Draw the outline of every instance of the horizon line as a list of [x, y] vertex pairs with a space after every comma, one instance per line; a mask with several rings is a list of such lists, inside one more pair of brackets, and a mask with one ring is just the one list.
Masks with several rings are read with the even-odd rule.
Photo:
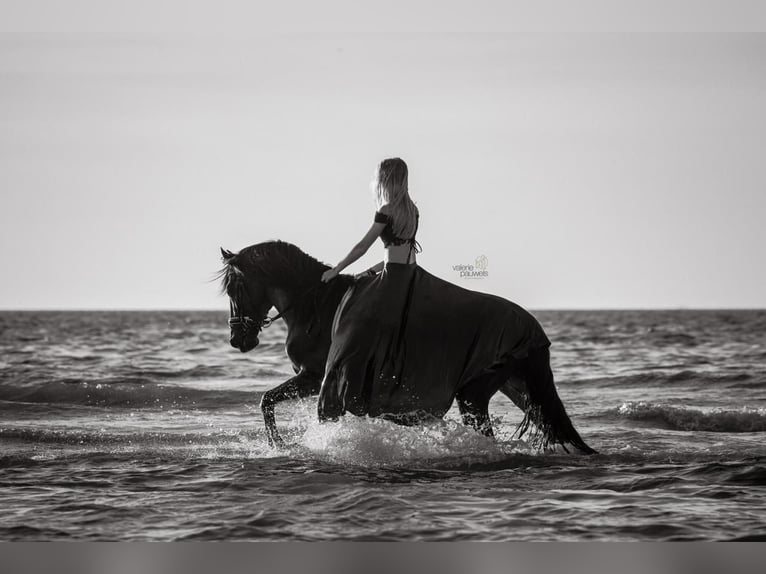
[[[61, 307], [41, 307], [35, 308], [25, 307], [17, 308], [0, 308], [0, 313], [19, 312], [27, 313], [32, 312], [223, 312], [228, 312], [228, 308], [194, 307], [115, 307], [110, 308], [100, 307], [73, 307], [69, 308]], [[526, 309], [533, 311], [766, 311], [766, 307], [731, 306], [721, 307], [716, 306], [706, 307], [680, 306], [636, 307], [607, 307], [530, 307]]]

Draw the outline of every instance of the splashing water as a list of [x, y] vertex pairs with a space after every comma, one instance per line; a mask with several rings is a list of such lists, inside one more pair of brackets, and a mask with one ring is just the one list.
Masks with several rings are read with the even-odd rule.
[[[477, 433], [457, 420], [448, 418], [444, 420], [416, 426], [404, 426], [378, 418], [347, 416], [342, 417], [336, 422], [320, 423], [317, 418], [315, 401], [302, 401], [292, 412], [292, 416], [287, 424], [291, 445], [290, 452], [298, 453], [331, 463], [364, 466], [390, 466], [425, 465], [449, 462], [460, 464], [486, 463], [505, 459], [514, 454], [536, 454], [535, 450], [522, 440], [492, 439]], [[503, 423], [498, 417], [495, 421], [497, 427]]]

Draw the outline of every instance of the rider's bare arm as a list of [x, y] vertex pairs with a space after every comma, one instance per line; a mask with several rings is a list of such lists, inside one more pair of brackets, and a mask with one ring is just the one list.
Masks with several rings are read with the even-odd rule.
[[[385, 223], [380, 223], [374, 222], [365, 235], [351, 250], [346, 257], [337, 264], [333, 269], [339, 273], [349, 265], [356, 261], [364, 255], [380, 235], [385, 227]], [[382, 269], [382, 261], [381, 266]]]

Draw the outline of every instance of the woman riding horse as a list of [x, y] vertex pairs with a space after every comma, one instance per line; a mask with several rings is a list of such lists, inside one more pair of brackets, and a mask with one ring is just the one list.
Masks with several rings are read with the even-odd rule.
[[[557, 393], [550, 366], [549, 341], [538, 321], [519, 305], [498, 296], [465, 289], [430, 274], [416, 263], [418, 212], [407, 191], [407, 164], [395, 157], [379, 164], [374, 182], [377, 205], [374, 222], [365, 236], [338, 265], [331, 269], [289, 243], [274, 241], [251, 246], [236, 254], [223, 250], [225, 266], [221, 273], [224, 289], [231, 297], [231, 345], [245, 352], [257, 347], [260, 330], [282, 315], [288, 327], [286, 350], [297, 375], [263, 395], [261, 406], [270, 444], [281, 443], [274, 419], [274, 406], [280, 401], [319, 394], [318, 411], [320, 420], [333, 420], [345, 413], [382, 417], [406, 424], [444, 415], [456, 399], [464, 422], [490, 437], [493, 433], [487, 405], [498, 390], [507, 396], [525, 413], [516, 433], [520, 437], [533, 425], [532, 439], [540, 445], [569, 444], [586, 453], [595, 453], [576, 432]], [[379, 236], [386, 249], [386, 259], [358, 277], [338, 273], [363, 255]], [[272, 305], [280, 312], [275, 318], [266, 318]]]

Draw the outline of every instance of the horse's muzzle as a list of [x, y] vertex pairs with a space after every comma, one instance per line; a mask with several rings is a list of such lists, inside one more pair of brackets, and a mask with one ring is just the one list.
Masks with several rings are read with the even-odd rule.
[[252, 350], [257, 347], [259, 343], [259, 339], [257, 336], [253, 336], [244, 338], [240, 337], [236, 337], [232, 335], [230, 338], [230, 345], [235, 348], [239, 350], [243, 353], [248, 352]]
[[258, 335], [261, 329], [256, 322], [246, 316], [244, 317], [231, 317], [228, 322], [231, 329], [230, 336], [230, 342], [231, 346], [238, 349], [243, 353], [247, 352], [255, 348], [259, 343]]

